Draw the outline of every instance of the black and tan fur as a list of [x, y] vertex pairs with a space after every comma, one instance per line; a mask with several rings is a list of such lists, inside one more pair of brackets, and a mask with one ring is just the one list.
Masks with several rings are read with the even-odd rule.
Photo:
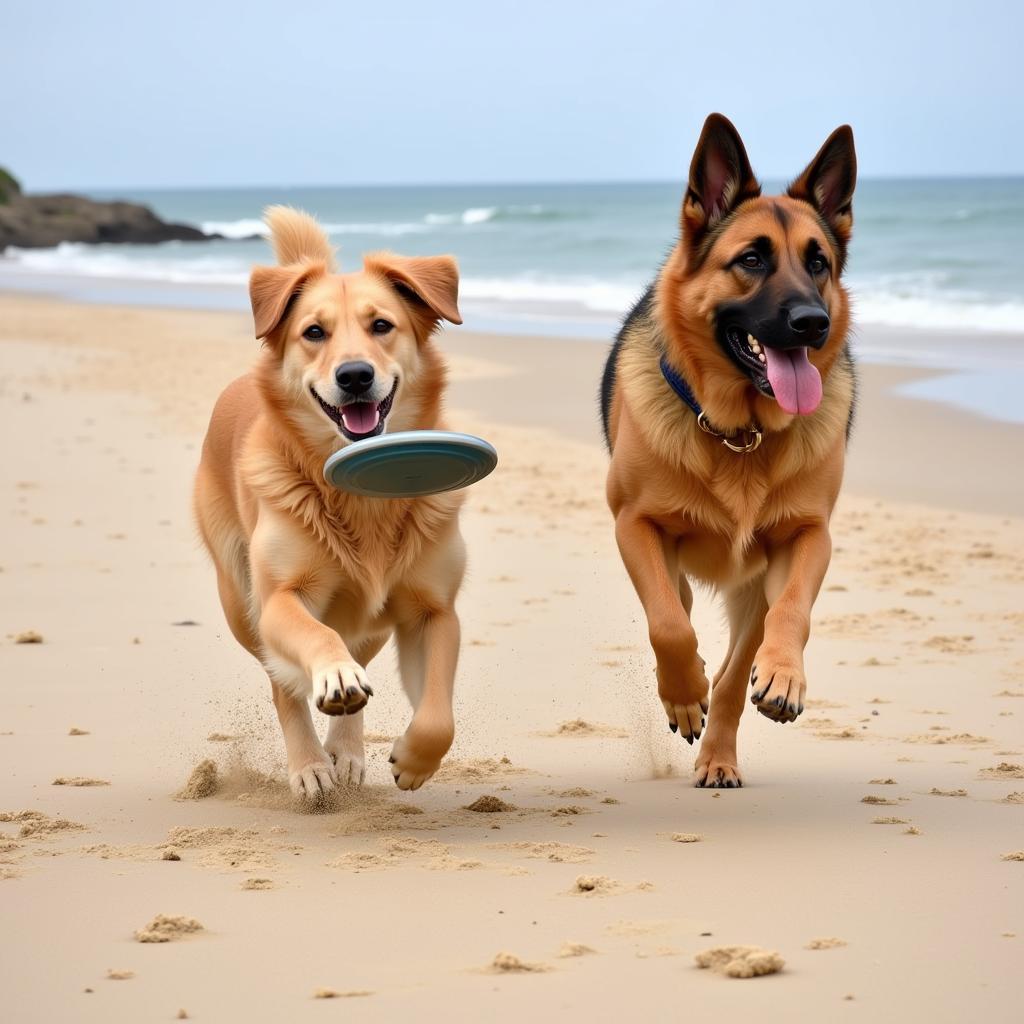
[[[681, 215], [681, 235], [650, 289], [628, 316], [608, 358], [601, 389], [602, 420], [611, 456], [607, 492], [621, 555], [646, 613], [661, 697], [670, 725], [692, 743], [705, 731], [695, 767], [697, 785], [741, 786], [735, 738], [749, 679], [755, 707], [774, 722], [793, 722], [805, 706], [803, 651], [809, 635], [811, 611], [832, 552], [828, 522], [839, 491], [855, 390], [854, 368], [848, 348], [849, 300], [841, 280], [851, 228], [856, 167], [852, 133], [845, 125], [832, 134], [813, 161], [782, 196], [763, 197], [738, 134], [727, 118], [709, 116], [694, 155]], [[793, 415], [781, 407], [758, 361], [756, 350], [805, 354], [821, 379], [820, 402], [809, 415]], [[730, 627], [729, 650], [710, 688], [690, 618], [693, 580], [723, 593]], [[699, 427], [696, 416], [673, 391], [660, 368], [662, 357], [688, 384], [716, 433], [743, 439], [753, 427], [764, 431], [758, 449], [738, 455]]]

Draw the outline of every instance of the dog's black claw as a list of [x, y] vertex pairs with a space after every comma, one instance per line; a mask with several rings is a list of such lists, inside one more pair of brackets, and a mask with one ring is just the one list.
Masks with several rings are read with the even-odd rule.
[[364, 682], [362, 685], [362, 688], [366, 695], [370, 697], [374, 696], [374, 691], [369, 684]]
[[678, 724], [670, 721], [669, 726], [670, 731], [674, 734], [678, 731]]
[[797, 716], [801, 715], [803, 713], [804, 709], [804, 705], [801, 703], [798, 707], [796, 712]]
[[709, 702], [707, 701], [700, 702], [700, 707], [703, 713], [707, 714], [709, 710]]
[[694, 741], [694, 738], [692, 734], [689, 734], [685, 737], [688, 743], [688, 744], [692, 746]]
[[389, 758], [389, 763], [392, 764], [396, 763], [396, 759], [392, 756], [390, 757]]

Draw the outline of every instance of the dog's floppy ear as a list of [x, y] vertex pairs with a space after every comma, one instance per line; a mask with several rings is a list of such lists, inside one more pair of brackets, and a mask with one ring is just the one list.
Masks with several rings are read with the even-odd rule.
[[250, 276], [249, 289], [255, 327], [256, 338], [267, 338], [278, 327], [285, 316], [289, 304], [307, 282], [324, 274], [326, 269], [322, 263], [307, 263], [285, 266], [256, 266]]
[[848, 242], [852, 229], [852, 199], [855, 186], [857, 169], [853, 133], [849, 125], [842, 125], [831, 134], [809, 165], [788, 188], [787, 193], [790, 197], [808, 202], [818, 211], [843, 246]]
[[761, 187], [753, 173], [742, 140], [732, 123], [721, 114], [713, 113], [706, 119], [691, 162], [687, 191], [682, 209], [682, 228], [684, 238], [692, 249], [701, 242], [711, 228], [743, 201], [760, 195]]
[[457, 262], [452, 256], [404, 257], [388, 252], [378, 252], [364, 256], [364, 268], [367, 272], [385, 277], [408, 302], [410, 306], [431, 329], [442, 318], [454, 324], [463, 323], [458, 307], [459, 272]]

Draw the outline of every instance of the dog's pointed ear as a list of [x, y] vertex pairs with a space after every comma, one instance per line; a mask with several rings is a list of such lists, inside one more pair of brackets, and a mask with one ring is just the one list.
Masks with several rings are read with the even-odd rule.
[[440, 318], [455, 324], [463, 323], [458, 307], [459, 272], [456, 260], [452, 256], [402, 257], [389, 252], [379, 252], [364, 256], [364, 269], [369, 273], [381, 275], [390, 282], [429, 329], [433, 329]]
[[815, 208], [830, 227], [843, 246], [848, 242], [852, 229], [852, 199], [855, 187], [857, 168], [853, 133], [850, 125], [843, 125], [833, 132], [807, 167], [786, 190], [790, 197], [808, 202]]
[[713, 113], [706, 119], [691, 162], [687, 191], [682, 210], [682, 229], [684, 238], [691, 249], [699, 245], [709, 230], [744, 200], [761, 195], [761, 187], [753, 173], [742, 140], [732, 123], [721, 114]]
[[322, 263], [304, 263], [285, 266], [256, 266], [250, 274], [249, 289], [255, 328], [255, 337], [266, 338], [273, 333], [285, 317], [290, 303], [306, 283], [323, 275], [326, 269]]

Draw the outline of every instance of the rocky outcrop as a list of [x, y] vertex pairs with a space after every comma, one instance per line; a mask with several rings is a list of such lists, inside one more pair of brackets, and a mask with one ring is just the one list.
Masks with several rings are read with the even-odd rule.
[[204, 241], [220, 236], [210, 235], [191, 225], [164, 222], [147, 206], [126, 202], [103, 202], [72, 194], [24, 195], [16, 179], [0, 167], [0, 253], [9, 246], [28, 248], [52, 247], [64, 241], [90, 244], [109, 243], [151, 244], [168, 241]]

